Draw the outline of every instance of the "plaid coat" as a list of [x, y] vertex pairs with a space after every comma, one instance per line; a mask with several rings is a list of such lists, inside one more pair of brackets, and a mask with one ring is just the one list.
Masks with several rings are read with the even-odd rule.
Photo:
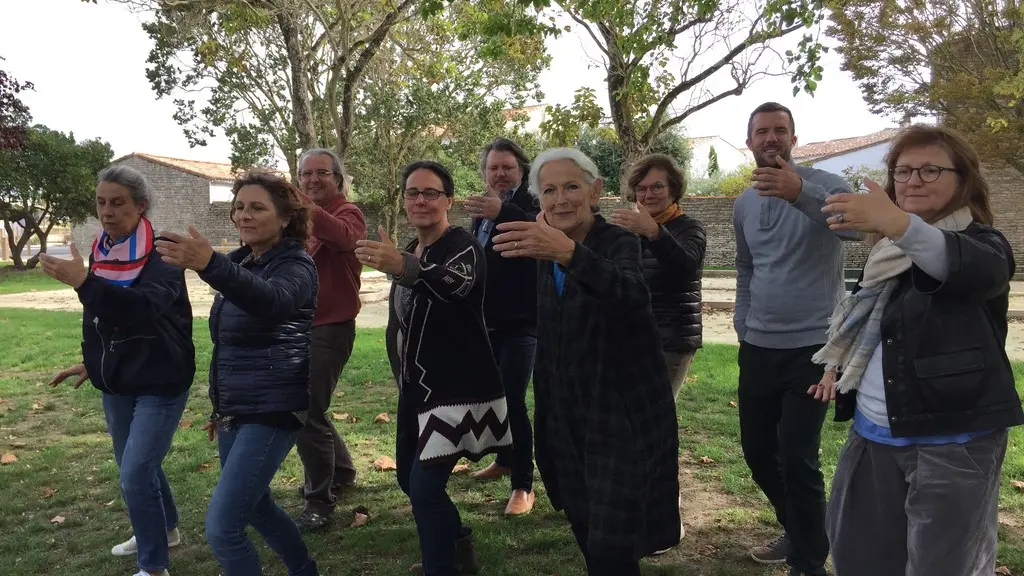
[[641, 245], [637, 236], [598, 217], [566, 270], [563, 297], [557, 295], [551, 263], [541, 263], [538, 273], [538, 349], [534, 375], [536, 460], [548, 495], [556, 509], [563, 509], [571, 521], [589, 525], [588, 547], [594, 554], [638, 558], [679, 543], [680, 531], [678, 503], [678, 441], [675, 406], [661, 349], [661, 342], [641, 268]]

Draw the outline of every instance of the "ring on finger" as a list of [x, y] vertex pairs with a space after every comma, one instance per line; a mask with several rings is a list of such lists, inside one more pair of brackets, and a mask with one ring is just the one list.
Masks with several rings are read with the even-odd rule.
[[842, 223], [844, 222], [844, 215], [842, 214], [840, 214], [836, 216], [836, 222], [841, 224]]

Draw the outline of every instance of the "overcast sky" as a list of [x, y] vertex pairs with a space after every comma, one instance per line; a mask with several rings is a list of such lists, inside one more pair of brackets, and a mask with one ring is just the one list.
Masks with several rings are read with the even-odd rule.
[[[23, 94], [23, 101], [30, 107], [34, 122], [63, 131], [73, 131], [77, 139], [99, 137], [111, 143], [117, 156], [138, 152], [227, 163], [230, 146], [220, 135], [203, 148], [191, 148], [172, 118], [174, 107], [170, 100], [157, 100], [144, 74], [151, 42], [141, 28], [138, 16], [121, 6], [100, 0], [98, 5], [75, 0], [0, 0], [0, 55], [6, 59], [0, 66], [21, 80], [34, 82], [36, 91]], [[870, 114], [852, 78], [840, 69], [840, 56], [830, 52], [824, 57], [824, 77], [814, 98], [801, 94], [793, 98], [788, 78], [765, 78], [741, 96], [729, 98], [690, 117], [683, 127], [689, 136], [718, 135], [737, 146], [743, 147], [747, 117], [754, 106], [771, 99], [793, 108], [801, 144], [866, 134], [894, 125], [893, 120]], [[546, 104], [569, 104], [578, 88], [586, 85], [597, 90], [600, 101], [606, 101], [602, 70], [594, 65], [596, 49], [589, 39], [574, 31], [548, 42], [554, 63], [540, 78]]]

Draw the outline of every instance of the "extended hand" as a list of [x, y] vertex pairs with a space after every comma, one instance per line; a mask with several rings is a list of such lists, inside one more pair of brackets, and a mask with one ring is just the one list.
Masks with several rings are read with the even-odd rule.
[[194, 226], [190, 225], [188, 229], [188, 237], [169, 232], [163, 232], [159, 234], [168, 240], [157, 240], [156, 249], [166, 262], [184, 268], [200, 272], [204, 270], [212, 258], [214, 252], [208, 240], [204, 238]]
[[866, 194], [860, 193], [836, 194], [828, 197], [822, 211], [829, 216], [827, 220], [832, 230], [853, 230], [869, 233], [881, 234], [893, 241], [898, 240], [906, 231], [910, 223], [910, 216], [893, 203], [884, 189], [878, 183], [866, 178], [864, 182], [870, 192]]
[[80, 387], [80, 385], [90, 378], [85, 367], [84, 364], [77, 364], [60, 372], [52, 378], [49, 384], [53, 388], [68, 378], [73, 376], [77, 377], [72, 386], [75, 390]]
[[78, 289], [88, 276], [88, 271], [85, 267], [84, 261], [77, 248], [75, 243], [70, 244], [71, 260], [60, 259], [44, 253], [40, 255], [40, 260], [42, 267], [44, 273], [66, 285]]
[[404, 270], [405, 262], [402, 254], [393, 243], [382, 226], [378, 226], [378, 231], [381, 241], [363, 240], [357, 241], [357, 247], [355, 253], [359, 261], [377, 270], [393, 276], [400, 276]]
[[495, 195], [489, 194], [481, 196], [472, 196], [465, 199], [464, 204], [466, 210], [471, 216], [493, 220], [497, 218], [500, 212], [502, 204], [501, 199]]
[[634, 210], [624, 209], [616, 209], [611, 216], [610, 221], [612, 223], [627, 228], [636, 234], [652, 240], [656, 238], [660, 231], [660, 227], [652, 218], [645, 207], [637, 203]]
[[802, 189], [802, 179], [792, 166], [780, 156], [776, 156], [776, 160], [780, 168], [762, 167], [755, 169], [752, 176], [753, 187], [759, 190], [759, 195], [781, 198], [789, 202], [796, 201]]
[[547, 224], [541, 212], [536, 222], [515, 221], [502, 223], [497, 226], [497, 230], [502, 233], [493, 238], [493, 249], [506, 258], [513, 258], [524, 257], [557, 262], [564, 266], [568, 266], [575, 251], [575, 242], [569, 238], [562, 232]]

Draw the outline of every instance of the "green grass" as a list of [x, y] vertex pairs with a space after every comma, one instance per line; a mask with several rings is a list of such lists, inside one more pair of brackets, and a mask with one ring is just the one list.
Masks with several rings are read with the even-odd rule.
[[[71, 574], [131, 574], [135, 565], [131, 559], [110, 557], [108, 548], [130, 535], [130, 525], [117, 489], [118, 476], [104, 422], [99, 393], [90, 386], [50, 388], [44, 384], [58, 370], [79, 360], [80, 314], [0, 308], [0, 452], [16, 454], [18, 462], [0, 467], [0, 575]], [[781, 568], [761, 568], [746, 560], [746, 548], [777, 531], [764, 499], [749, 478], [739, 447], [735, 397], [735, 347], [709, 345], [698, 354], [690, 381], [680, 394], [679, 407], [682, 473], [687, 536], [682, 545], [659, 558], [644, 562], [644, 575], [781, 576]], [[359, 419], [337, 423], [353, 454], [360, 473], [359, 485], [339, 506], [336, 523], [329, 531], [305, 537], [325, 576], [402, 576], [418, 558], [418, 545], [409, 503], [396, 485], [393, 472], [374, 472], [370, 463], [381, 455], [393, 456], [394, 423], [373, 424], [374, 415], [387, 411], [394, 417], [396, 393], [386, 361], [382, 329], [360, 330], [331, 411]], [[583, 576], [582, 559], [562, 515], [552, 510], [538, 478], [538, 507], [532, 515], [508, 520], [501, 516], [509, 487], [505, 481], [478, 483], [464, 475], [454, 475], [449, 488], [466, 522], [475, 529], [479, 556], [488, 576], [537, 575]], [[164, 465], [182, 516], [183, 544], [171, 553], [173, 574], [216, 575], [220, 571], [202, 536], [206, 505], [217, 480], [217, 451], [198, 428], [209, 410], [205, 367], [211, 356], [205, 319], [195, 322], [198, 371], [187, 413]], [[1024, 435], [1014, 429], [1005, 464], [1001, 509], [1012, 525], [1024, 524], [1024, 495], [1009, 486], [1009, 480], [1024, 477]], [[292, 514], [302, 506], [296, 491], [303, 472], [293, 450], [272, 483], [275, 499]], [[1024, 538], [1020, 529], [1001, 525], [1000, 561], [1016, 573], [1024, 573]], [[830, 478], [846, 426], [830, 423], [824, 429], [822, 445], [826, 476]], [[284, 576], [285, 569], [254, 534], [264, 560], [265, 575]], [[365, 506], [371, 511], [371, 523], [361, 528], [348, 527], [354, 506]], [[62, 524], [50, 523], [58, 515], [66, 518]], [[1018, 375], [1024, 376], [1024, 365], [1015, 365]]]
[[0, 295], [39, 291], [62, 289], [68, 287], [63, 284], [45, 275], [40, 268], [23, 271], [15, 271], [11, 265], [0, 264]]

